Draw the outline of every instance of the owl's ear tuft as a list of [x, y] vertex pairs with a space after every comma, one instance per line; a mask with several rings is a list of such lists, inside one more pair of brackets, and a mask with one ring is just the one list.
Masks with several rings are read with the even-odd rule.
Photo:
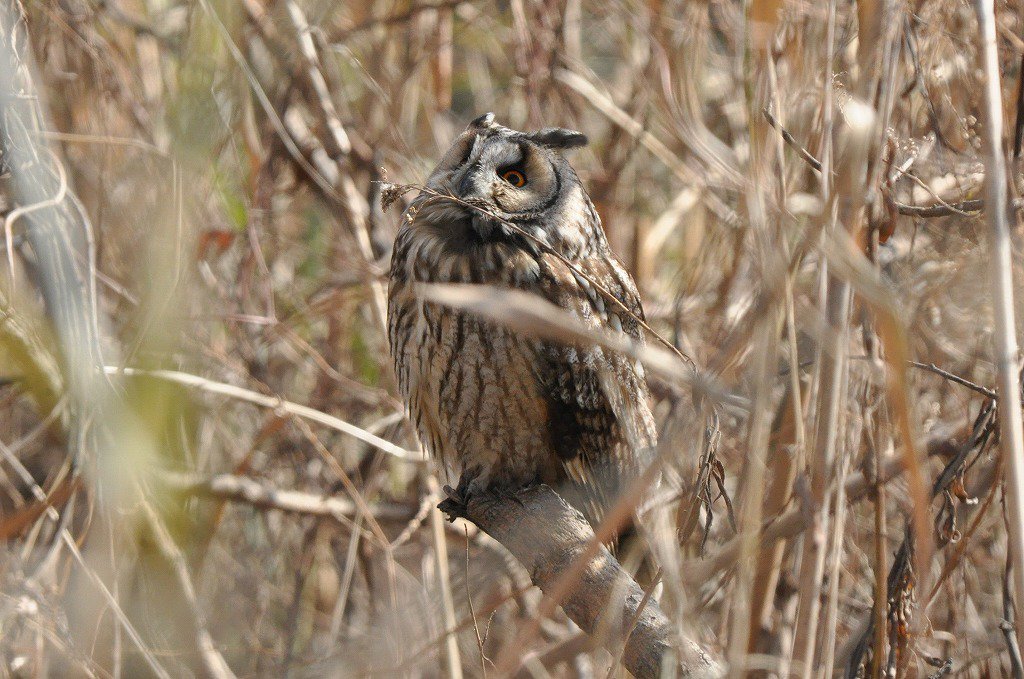
[[488, 128], [494, 125], [495, 115], [493, 112], [487, 112], [470, 122], [468, 129], [481, 128]]
[[554, 149], [570, 149], [585, 146], [588, 142], [588, 138], [583, 133], [576, 131], [563, 128], [544, 128], [536, 132], [528, 135], [528, 139], [540, 145]]

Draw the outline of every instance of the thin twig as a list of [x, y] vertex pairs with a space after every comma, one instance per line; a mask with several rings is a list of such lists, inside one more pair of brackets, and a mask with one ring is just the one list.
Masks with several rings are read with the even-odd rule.
[[141, 502], [150, 527], [161, 553], [171, 566], [174, 572], [186, 604], [193, 616], [197, 644], [206, 674], [213, 679], [233, 679], [235, 675], [216, 646], [208, 630], [206, 616], [200, 605], [195, 587], [184, 556], [176, 544], [159, 517], [147, 501]]
[[821, 172], [822, 168], [822, 163], [816, 158], [805, 148], [782, 126], [778, 122], [768, 109], [766, 108], [762, 111], [769, 124], [779, 132], [785, 142], [792, 148], [816, 171]]
[[[814, 675], [821, 596], [821, 585], [824, 574], [827, 536], [831, 519], [830, 510], [836, 504], [828, 485], [836, 464], [842, 464], [843, 445], [839, 437], [839, 422], [847, 403], [849, 378], [848, 361], [852, 285], [850, 280], [840, 276], [829, 262], [821, 271], [826, 279], [824, 309], [831, 334], [827, 341], [819, 343], [817, 350], [820, 383], [815, 412], [816, 432], [809, 452], [810, 480], [810, 533], [803, 542], [801, 553], [798, 616], [794, 636], [793, 662], [799, 666], [803, 679], [810, 679]], [[869, 167], [868, 151], [876, 128], [876, 111], [864, 104], [852, 100], [847, 106], [845, 126], [835, 132], [835, 143], [841, 149], [837, 155], [837, 187], [829, 196], [824, 217], [827, 234], [832, 240], [859, 235], [864, 217]]]
[[1021, 156], [1022, 148], [1024, 145], [1024, 55], [1022, 55], [1020, 65], [1018, 69], [1018, 77], [1016, 103], [1016, 117], [1014, 129], [1013, 158], [1019, 160]]
[[[1012, 571], [1014, 567], [1014, 561], [1013, 546], [1008, 544], [1005, 557], [1005, 564], [1001, 580], [1002, 588], [1003, 619], [999, 624], [999, 628], [1003, 636], [1010, 659], [1011, 673], [1013, 679], [1024, 679], [1024, 664], [1022, 664], [1020, 645], [1014, 632], [1017, 625], [1017, 616], [1015, 608], [1015, 599], [1012, 589]], [[1006, 512], [1006, 491], [1004, 483], [1002, 495], [1004, 508], [1003, 521], [1008, 533], [1010, 529]]]
[[957, 544], [955, 550], [946, 558], [942, 569], [925, 601], [925, 608], [933, 601], [941, 586], [960, 562], [973, 535], [991, 507], [999, 489], [998, 485], [993, 485], [981, 506], [978, 510], [968, 530], [964, 532]]
[[119, 374], [148, 377], [194, 387], [206, 392], [223, 395], [274, 410], [304, 418], [358, 439], [388, 454], [405, 461], [417, 463], [425, 462], [422, 456], [415, 452], [402, 448], [344, 420], [315, 409], [276, 397], [269, 396], [247, 389], [219, 382], [188, 373], [168, 370], [143, 370], [113, 366], [106, 366], [105, 371], [108, 375]]
[[950, 381], [966, 387], [993, 400], [998, 400], [997, 392], [988, 388], [970, 381], [940, 368], [933, 363], [926, 364], [916, 361], [908, 361], [911, 366], [934, 373]]
[[368, 19], [351, 27], [339, 30], [323, 36], [326, 42], [331, 43], [343, 42], [355, 34], [380, 27], [388, 27], [407, 22], [413, 19], [422, 12], [455, 9], [464, 4], [468, 4], [468, 0], [445, 0], [440, 2], [419, 4], [414, 5], [406, 10], [382, 17]]
[[[713, 554], [706, 557], [685, 562], [680, 570], [686, 575], [687, 582], [696, 584], [706, 582], [716, 575], [732, 567], [740, 555], [740, 538], [734, 538], [724, 544]], [[795, 507], [777, 516], [766, 518], [761, 533], [761, 548], [766, 549], [780, 539], [790, 538], [800, 534], [808, 527], [810, 518], [803, 507]], [[848, 478], [846, 485], [846, 496], [849, 503], [857, 502], [872, 492], [872, 483], [862, 474], [855, 474]], [[885, 460], [885, 465], [878, 475], [881, 482], [891, 481], [904, 471], [902, 459], [893, 458]]]
[[170, 679], [170, 675], [167, 671], [158, 661], [152, 651], [146, 645], [141, 636], [117, 602], [102, 580], [85, 561], [74, 539], [67, 530], [62, 530], [60, 534], [61, 539], [87, 576], [106, 601], [114, 615], [122, 626], [130, 639], [139, 651], [151, 671], [161, 679]]
[[288, 131], [282, 119], [250, 66], [243, 53], [235, 43], [233, 38], [209, 0], [200, 0], [200, 5], [211, 19], [233, 58], [247, 79], [253, 92], [282, 143], [291, 157], [311, 178], [320, 190], [335, 200], [341, 202], [341, 197], [329, 181], [308, 162]]
[[[441, 596], [444, 623], [447, 628], [453, 628], [456, 623], [454, 604], [451, 588], [451, 582], [447, 546], [444, 529], [444, 518], [440, 511], [433, 511], [430, 516], [438, 579], [438, 586]], [[462, 679], [462, 668], [460, 652], [456, 637], [453, 635], [446, 638], [446, 652], [448, 663], [448, 676], [452, 679]], [[440, 490], [437, 478], [431, 475], [428, 480], [428, 486], [431, 493], [438, 493]], [[471, 616], [475, 629], [476, 625], [475, 614], [471, 611]]]
[[[931, 218], [960, 215], [965, 216], [971, 213], [984, 211], [985, 201], [982, 199], [966, 199], [966, 200], [950, 202], [944, 201], [931, 205], [912, 205], [893, 200], [890, 202], [900, 215], [924, 218]], [[821, 172], [822, 163], [804, 147], [782, 126], [778, 122], [766, 108], [763, 112], [770, 125], [779, 131], [783, 139], [815, 170]], [[1024, 199], [1014, 199], [1011, 203], [1014, 210], [1024, 209]], [[912, 175], [908, 175], [918, 181], [921, 181]]]
[[[352, 518], [360, 511], [354, 502], [335, 496], [327, 496], [288, 489], [277, 488], [246, 477], [229, 474], [220, 474], [209, 477], [194, 476], [170, 471], [162, 471], [157, 478], [158, 482], [178, 492], [214, 498], [282, 512], [330, 518], [343, 523], [351, 523]], [[413, 513], [411, 508], [374, 502], [373, 514], [378, 520], [393, 521], [406, 521]]]
[[[681, 180], [689, 185], [696, 185], [705, 189], [701, 193], [701, 198], [714, 213], [728, 225], [735, 226], [741, 222], [737, 213], [715, 194], [706, 189], [707, 182], [704, 174], [693, 169], [683, 161], [660, 140], [644, 128], [642, 124], [620, 108], [606, 95], [601, 92], [588, 80], [576, 73], [563, 69], [557, 69], [553, 75], [556, 79], [572, 89], [615, 124], [637, 139], [650, 153], [667, 167]], [[730, 187], [737, 188], [744, 185], [744, 181], [736, 169], [732, 167], [721, 158], [704, 154], [703, 159], [714, 165], [727, 180]], [[694, 149], [698, 154], [700, 149]]]
[[8, 258], [10, 291], [12, 295], [16, 289], [16, 275], [14, 247], [13, 226], [18, 219], [34, 212], [48, 208], [60, 206], [64, 201], [68, 193], [67, 177], [62, 163], [56, 162], [58, 172], [59, 182], [56, 192], [52, 197], [30, 204], [17, 207], [9, 211], [4, 218], [4, 229], [7, 259]]
[[594, 643], [591, 637], [584, 632], [580, 631], [559, 641], [545, 650], [535, 654], [531, 653], [526, 655], [517, 670], [509, 675], [515, 679], [534, 679], [536, 675], [533, 670], [536, 663], [549, 670], [563, 662], [567, 662], [594, 648]]
[[473, 622], [473, 628], [478, 650], [482, 675], [484, 679], [487, 677], [487, 660], [484, 649], [484, 639], [480, 632], [473, 601], [472, 593], [470, 587], [471, 580], [470, 571], [470, 540], [468, 530], [468, 525], [464, 525], [464, 529], [466, 538], [465, 561], [465, 587], [470, 616]]
[[[312, 30], [302, 9], [293, 1], [286, 2], [288, 14], [296, 33], [296, 38], [306, 68], [301, 72], [308, 86], [307, 99], [311, 100], [323, 126], [329, 131], [326, 153], [337, 166], [337, 183], [340, 188], [337, 199], [346, 213], [362, 255], [370, 270], [375, 259], [367, 223], [368, 206], [364, 197], [359, 193], [351, 176], [340, 163], [352, 150], [352, 144], [341, 122], [322, 71], [319, 57], [311, 35]], [[367, 278], [367, 284], [370, 289], [374, 311], [381, 328], [386, 330], [386, 293], [381, 282], [372, 276]]]
[[328, 137], [333, 147], [330, 155], [334, 158], [351, 152], [351, 143], [341, 123], [321, 68], [319, 56], [311, 36], [311, 29], [303, 12], [294, 1], [290, 0], [285, 3], [288, 15], [294, 27], [301, 55], [306, 67], [303, 73], [311, 90], [310, 97], [330, 133]]
[[872, 616], [875, 631], [874, 642], [874, 652], [872, 656], [870, 669], [872, 677], [879, 677], [886, 636], [886, 615], [888, 607], [886, 583], [887, 565], [886, 542], [885, 536], [887, 521], [885, 512], [886, 506], [885, 485], [876, 477], [882, 463], [882, 450], [876, 439], [876, 431], [870, 431], [866, 437], [871, 444], [873, 456], [870, 459], [872, 473], [875, 477], [872, 484], [874, 492], [874, 523], [875, 527], [874, 544], [874, 594]]

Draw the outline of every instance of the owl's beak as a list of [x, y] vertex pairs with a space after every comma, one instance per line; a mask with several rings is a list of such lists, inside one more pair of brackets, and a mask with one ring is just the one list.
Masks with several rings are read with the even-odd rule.
[[[470, 203], [479, 203], [483, 209], [490, 206], [490, 185], [482, 170], [471, 166], [460, 180], [455, 192], [460, 199]], [[500, 222], [478, 211], [466, 207], [462, 207], [468, 214], [472, 227], [482, 239], [487, 240], [501, 227]]]
[[486, 195], [486, 188], [485, 183], [478, 168], [470, 167], [460, 180], [457, 188], [456, 193], [462, 200], [470, 200], [482, 198]]

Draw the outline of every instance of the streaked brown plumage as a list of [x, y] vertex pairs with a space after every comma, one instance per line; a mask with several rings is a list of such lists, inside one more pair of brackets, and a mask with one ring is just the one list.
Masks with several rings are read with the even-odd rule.
[[[391, 266], [388, 310], [390, 343], [400, 388], [423, 446], [445, 466], [451, 478], [468, 482], [468, 490], [510, 491], [539, 481], [553, 486], [594, 522], [642, 469], [655, 444], [656, 435], [642, 367], [630, 359], [595, 346], [565, 346], [523, 335], [469, 314], [424, 301], [418, 295], [418, 283], [469, 283], [523, 290], [537, 295], [568, 311], [588, 325], [610, 329], [643, 341], [640, 325], [555, 256], [494, 219], [456, 203], [422, 193], [415, 200], [396, 239]], [[459, 136], [428, 179], [427, 188], [472, 202], [533, 235], [594, 279], [641, 319], [643, 314], [635, 284], [611, 252], [591, 200], [560, 151], [587, 143], [582, 134], [551, 127], [529, 135], [496, 124], [491, 113], [476, 120]]]

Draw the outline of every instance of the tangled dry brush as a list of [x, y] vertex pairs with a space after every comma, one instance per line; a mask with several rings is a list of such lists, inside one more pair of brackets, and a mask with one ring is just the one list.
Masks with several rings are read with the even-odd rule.
[[[619, 657], [593, 644], [531, 586], [529, 573], [483, 532], [434, 511], [444, 479], [422, 458], [396, 395], [384, 333], [385, 274], [401, 205], [382, 211], [382, 186], [419, 183], [455, 133], [485, 110], [521, 130], [556, 124], [585, 131], [592, 142], [572, 160], [596, 202], [613, 246], [640, 284], [650, 325], [696, 364], [656, 357], [653, 382], [666, 480], [654, 499], [672, 518], [651, 527], [664, 572], [659, 602], [680, 630], [723, 657], [734, 676], [1021, 676], [1013, 602], [1020, 493], [1003, 452], [1015, 449], [1013, 392], [998, 387], [1007, 310], [993, 284], [1009, 245], [1019, 265], [1024, 17], [1018, 4], [956, 1], [520, 0], [1, 0], [0, 5], [0, 216], [4, 217], [0, 294], [0, 676], [615, 676]], [[1010, 243], [992, 237], [1003, 223], [992, 201], [1009, 203]], [[999, 158], [1006, 157], [1009, 196], [1000, 198]], [[505, 311], [530, 333], [528, 308]], [[985, 35], [994, 35], [997, 61], [984, 59]]]

